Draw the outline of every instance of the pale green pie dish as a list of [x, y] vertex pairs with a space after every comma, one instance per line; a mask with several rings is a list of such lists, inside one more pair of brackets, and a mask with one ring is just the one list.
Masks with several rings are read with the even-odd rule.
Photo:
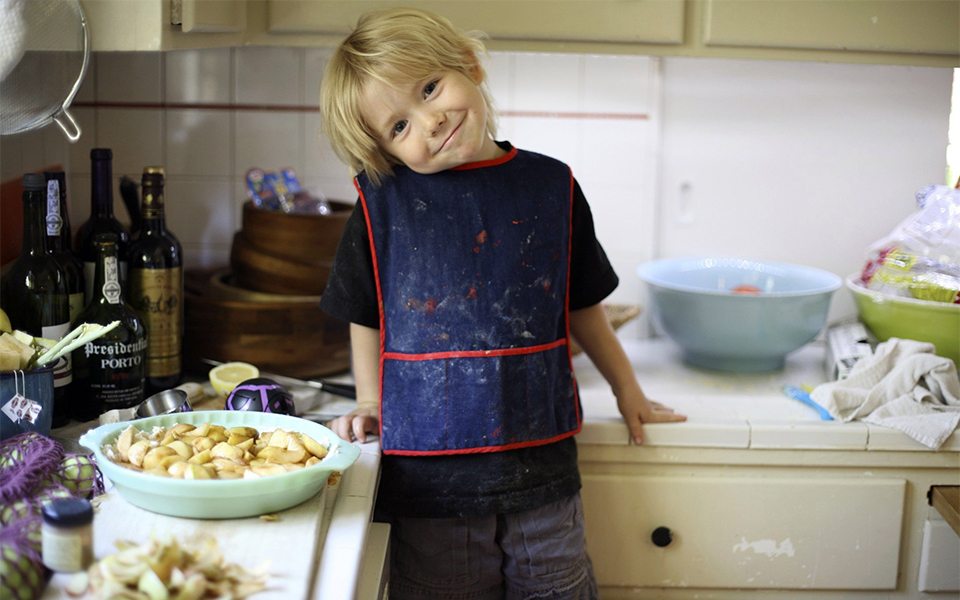
[[[79, 443], [91, 450], [103, 474], [112, 482], [122, 497], [132, 504], [149, 511], [171, 516], [206, 519], [221, 519], [257, 516], [291, 508], [311, 498], [325, 486], [330, 473], [344, 471], [356, 462], [361, 452], [359, 447], [343, 440], [326, 427], [301, 418], [269, 413], [242, 411], [198, 411], [159, 416], [99, 426], [81, 436]], [[200, 425], [206, 422], [227, 427], [250, 426], [260, 431], [278, 429], [304, 433], [328, 448], [329, 454], [318, 464], [295, 471], [253, 479], [215, 480], [183, 480], [142, 473], [116, 464], [104, 455], [102, 447], [113, 442], [129, 425], [149, 433], [156, 425], [169, 428], [178, 423]]]
[[858, 308], [861, 319], [879, 341], [885, 341], [891, 338], [909, 339], [932, 343], [935, 347], [938, 355], [951, 359], [955, 365], [960, 365], [960, 304], [929, 301], [911, 298], [887, 295], [868, 289], [861, 284], [859, 274], [853, 274], [846, 278], [846, 285], [853, 295]]

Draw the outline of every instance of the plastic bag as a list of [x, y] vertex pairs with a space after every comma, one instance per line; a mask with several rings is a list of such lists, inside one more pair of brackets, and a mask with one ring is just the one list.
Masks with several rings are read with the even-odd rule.
[[888, 235], [870, 246], [866, 263], [860, 279], [869, 289], [887, 294], [933, 301], [960, 304], [960, 190], [939, 185], [923, 187], [916, 195], [918, 210], [905, 219]]
[[295, 172], [292, 168], [285, 168], [279, 174], [275, 172], [266, 172], [258, 168], [251, 168], [246, 172], [245, 180], [248, 196], [258, 208], [266, 210], [276, 210], [286, 212], [328, 215], [332, 212], [329, 202], [322, 195], [315, 197], [303, 189]]

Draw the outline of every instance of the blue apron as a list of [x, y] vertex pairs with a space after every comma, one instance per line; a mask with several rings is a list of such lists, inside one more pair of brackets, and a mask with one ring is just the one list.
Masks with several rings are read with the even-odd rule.
[[380, 308], [380, 432], [384, 454], [425, 455], [491, 452], [550, 443], [577, 433], [582, 424], [569, 347], [568, 295], [573, 178], [568, 166], [551, 158], [514, 149], [501, 158], [424, 176], [397, 166], [393, 175], [375, 187], [362, 172], [356, 179], [370, 235]]

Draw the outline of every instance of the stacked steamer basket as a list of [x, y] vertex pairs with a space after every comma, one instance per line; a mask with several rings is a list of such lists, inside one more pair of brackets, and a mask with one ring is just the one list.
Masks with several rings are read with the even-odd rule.
[[201, 359], [250, 362], [264, 371], [302, 378], [330, 375], [349, 369], [348, 324], [330, 317], [321, 311], [318, 304], [326, 285], [335, 252], [353, 206], [345, 203], [330, 202], [330, 214], [292, 213], [259, 209], [250, 200], [243, 205], [242, 228], [234, 236], [231, 252], [231, 268], [188, 270], [185, 280], [185, 359], [190, 367], [205, 369]]

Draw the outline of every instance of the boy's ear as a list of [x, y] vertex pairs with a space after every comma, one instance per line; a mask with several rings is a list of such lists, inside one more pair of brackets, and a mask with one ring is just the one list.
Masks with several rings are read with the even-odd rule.
[[470, 63], [469, 74], [474, 83], [479, 86], [483, 83], [484, 73], [480, 65], [480, 62], [474, 53], [470, 53], [468, 59]]

